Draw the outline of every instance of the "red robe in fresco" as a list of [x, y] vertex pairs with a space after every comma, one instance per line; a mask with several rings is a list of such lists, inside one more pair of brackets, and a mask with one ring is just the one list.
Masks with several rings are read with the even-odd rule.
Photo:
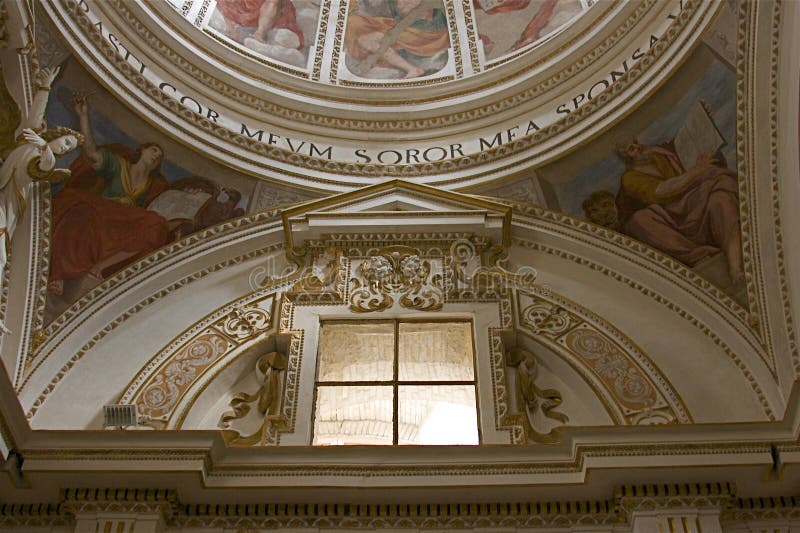
[[[65, 187], [54, 196], [52, 206], [51, 259], [50, 281], [70, 280], [85, 275], [96, 265], [120, 252], [127, 252], [136, 254], [121, 264], [110, 268], [115, 270], [170, 242], [166, 219], [145, 208], [153, 199], [169, 187], [165, 178], [157, 173], [151, 175], [149, 184], [133, 199], [134, 206], [103, 196], [106, 180], [95, 171], [87, 159], [79, 156], [70, 167], [72, 174]], [[123, 165], [130, 166], [133, 152], [122, 144], [103, 147]]]
[[[260, 10], [265, 0], [218, 0], [217, 7], [226, 19], [244, 27], [254, 27], [258, 25]], [[296, 21], [296, 10], [291, 0], [279, 0], [277, 13], [272, 25], [271, 29], [287, 29], [296, 34], [300, 42], [298, 49], [302, 50], [305, 43], [303, 33]]]

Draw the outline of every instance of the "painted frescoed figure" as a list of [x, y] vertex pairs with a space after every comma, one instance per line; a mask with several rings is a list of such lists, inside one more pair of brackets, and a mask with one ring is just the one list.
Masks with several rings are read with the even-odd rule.
[[619, 190], [616, 195], [608, 191], [596, 191], [583, 202], [583, 208], [588, 219], [597, 224], [612, 228], [661, 250], [689, 266], [693, 266], [703, 259], [722, 251], [725, 256], [731, 281], [736, 285], [744, 280], [738, 210], [738, 187], [736, 173], [723, 167], [714, 153], [710, 150], [698, 156], [693, 166], [685, 169], [674, 150], [667, 146], [643, 145], [633, 139], [619, 153], [627, 168], [621, 177]]
[[[66, 178], [70, 172], [55, 168], [56, 158], [73, 150], [83, 141], [83, 137], [75, 131], [62, 127], [46, 128], [44, 116], [51, 85], [59, 72], [58, 68], [44, 68], [39, 72], [38, 88], [30, 109], [26, 116], [20, 120], [3, 121], [6, 131], [1, 135], [5, 139], [13, 139], [16, 130], [18, 142], [0, 148], [4, 156], [0, 168], [0, 291], [13, 235], [24, 214], [33, 184], [41, 180], [56, 183]], [[11, 116], [20, 117], [17, 106], [6, 89], [1, 76], [2, 106], [6, 112], [12, 110]], [[4, 324], [0, 321], [0, 332], [9, 333]]]
[[[55, 320], [74, 303], [124, 268], [189, 235], [246, 214], [306, 199], [313, 195], [250, 177], [198, 154], [169, 135], [155, 129], [143, 120], [137, 109], [123, 106], [72, 58], [62, 63], [59, 77], [43, 112], [50, 121], [80, 130], [67, 137], [69, 148], [83, 140], [82, 148], [67, 155], [61, 162], [68, 170], [56, 169], [47, 181], [56, 182], [51, 186], [48, 290], [45, 308], [45, 322]], [[41, 136], [49, 141], [54, 131]], [[54, 144], [53, 151], [63, 148]], [[191, 246], [187, 240], [181, 246]]]
[[523, 48], [545, 37], [558, 29], [584, 10], [581, 0], [473, 0], [479, 41], [483, 48], [486, 60], [490, 61]]
[[74, 107], [84, 139], [81, 155], [71, 164], [71, 176], [53, 198], [52, 211], [51, 258], [49, 291], [55, 295], [63, 293], [65, 281], [88, 276], [98, 281], [122, 267], [185, 234], [243, 213], [242, 209], [235, 208], [241, 197], [238, 191], [220, 188], [205, 178], [191, 177], [168, 183], [159, 170], [165, 152], [157, 143], [143, 143], [135, 150], [119, 144], [97, 146], [89, 119], [89, 104], [84, 97], [74, 99]]
[[210, 24], [229, 38], [264, 56], [300, 67], [306, 67], [309, 47], [315, 42], [319, 12], [319, 5], [305, 0], [218, 0]]
[[538, 168], [536, 174], [542, 200], [549, 208], [610, 228], [663, 253], [688, 267], [743, 306], [748, 305], [741, 231], [737, 143], [736, 72], [708, 46], [697, 48], [669, 81], [625, 119], [598, 138], [582, 146], [572, 154]]
[[347, 70], [359, 77], [377, 79], [407, 79], [436, 74], [446, 66], [449, 54], [450, 42], [448, 25], [442, 0], [353, 0], [347, 19], [344, 38]]

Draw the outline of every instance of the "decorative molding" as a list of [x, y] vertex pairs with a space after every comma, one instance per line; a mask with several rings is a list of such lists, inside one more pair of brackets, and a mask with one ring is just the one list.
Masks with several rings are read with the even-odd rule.
[[[331, 65], [329, 76], [329, 81], [334, 84], [337, 79], [339, 67], [341, 63], [341, 53], [343, 45], [344, 27], [347, 14], [347, 2], [340, 2], [339, 9], [336, 16], [336, 26], [333, 43]], [[302, 117], [295, 111], [289, 114], [298, 118]], [[276, 108], [280, 108], [280, 106], [272, 106]], [[279, 114], [282, 111], [276, 110]], [[312, 113], [308, 115], [314, 116]]]
[[455, 79], [463, 78], [465, 75], [462, 59], [462, 46], [460, 41], [455, 6], [455, 2], [460, 0], [442, 0], [446, 8], [449, 29], [450, 41], [450, 50], [452, 51], [455, 67]]
[[[616, 96], [625, 91], [684, 34], [692, 34], [688, 27], [699, 9], [708, 9], [704, 2], [688, 1], [667, 30], [636, 64], [600, 95], [562, 119], [518, 141], [457, 159], [421, 164], [395, 165], [366, 164], [322, 159], [295, 153], [262, 143], [222, 127], [184, 107], [178, 102], [159, 91], [134, 68], [115, 53], [111, 46], [103, 40], [89, 20], [70, 0], [61, 0], [67, 3], [67, 11], [88, 38], [128, 81], [187, 123], [222, 141], [250, 151], [257, 157], [251, 162], [269, 168], [263, 157], [297, 167], [326, 174], [371, 177], [399, 177], [430, 176], [462, 171], [474, 166], [482, 166], [520, 154], [564, 132], [617, 100]], [[293, 122], [306, 122], [310, 117], [315, 124], [334, 127], [338, 130], [381, 131], [428, 130], [437, 125], [429, 124], [432, 119], [419, 119], [395, 121], [346, 121], [331, 117], [320, 117], [287, 109], [234, 90], [229, 96], [236, 101], [273, 116], [280, 116]], [[154, 50], [217, 93], [228, 94], [232, 89], [223, 82], [210, 76], [171, 50], [156, 36], [150, 33], [122, 1], [117, 0], [114, 4], [120, 17]], [[520, 104], [546, 88], [547, 84], [556, 85], [562, 82], [557, 76], [544, 83], [489, 106], [460, 113], [466, 120], [495, 115], [503, 110], [518, 108]], [[625, 23], [619, 26], [608, 43], [629, 33], [628, 23], [652, 9], [658, 2], [650, 0], [642, 3]], [[571, 67], [580, 70], [602, 54], [605, 45], [598, 45]], [[319, 184], [341, 185], [340, 181], [305, 174], [293, 176]], [[433, 119], [446, 127], [458, 122], [453, 115]], [[461, 177], [437, 182], [440, 186], [454, 185], [468, 178]], [[219, 150], [236, 159], [242, 157], [217, 145]]]
[[281, 243], [257, 250], [223, 261], [203, 270], [184, 277], [167, 287], [155, 293], [128, 309], [106, 325], [102, 330], [95, 335], [78, 350], [54, 376], [46, 387], [38, 396], [26, 413], [27, 419], [31, 420], [50, 394], [76, 363], [103, 338], [132, 316], [146, 308], [172, 292], [204, 277], [209, 274], [250, 259], [264, 255], [281, 248]]
[[608, 398], [617, 414], [618, 423], [629, 425], [649, 424], [692, 423], [692, 418], [673, 386], [634, 342], [600, 317], [554, 293], [537, 288], [536, 292], [517, 294], [518, 322], [520, 330], [558, 353], [568, 354], [566, 358], [573, 366], [578, 365], [581, 374], [595, 391], [599, 398]]
[[[353, 312], [386, 310], [394, 306], [420, 311], [440, 309], [445, 303], [498, 302], [502, 328], [509, 332], [514, 326], [512, 311], [516, 306], [519, 329], [567, 358], [576, 368], [619, 424], [691, 423], [691, 417], [673, 387], [635, 343], [599, 317], [576, 304], [535, 285], [536, 271], [527, 267], [512, 272], [505, 267], [505, 252], [484, 239], [460, 234], [355, 234], [329, 235], [306, 241], [289, 258], [305, 266], [286, 277], [268, 280], [255, 296], [239, 300], [280, 299], [278, 331], [297, 336], [297, 344], [302, 344], [303, 331], [295, 331], [294, 316], [298, 305], [348, 305]], [[145, 366], [122, 395], [120, 401], [140, 403], [140, 412], [157, 420], [159, 428], [171, 424], [172, 412], [151, 411], [149, 404], [170, 405], [192, 385], [194, 371], [178, 380], [185, 386], [168, 393], [162, 374], [172, 374], [170, 365], [184, 365], [185, 354], [206, 346], [214, 334], [230, 342], [206, 362], [208, 350], [198, 351], [204, 369], [241, 345], [238, 335], [251, 335], [250, 325], [261, 320], [263, 332], [269, 322], [253, 313], [251, 304], [230, 303], [195, 324]], [[492, 376], [497, 427], [511, 430], [513, 442], [557, 440], [530, 426], [526, 431], [523, 417], [508, 411], [503, 330], [490, 330]], [[259, 440], [261, 444], [278, 444], [278, 433], [293, 425], [300, 359], [292, 362], [291, 355], [286, 373], [287, 390], [294, 394], [282, 404], [286, 412], [279, 424], [270, 424], [276, 436]], [[142, 402], [150, 388], [157, 392], [154, 402]]]
[[[748, 322], [749, 313], [720, 289], [681, 263], [662, 253], [638, 241], [621, 234], [562, 213], [555, 212], [542, 207], [524, 204], [504, 199], [495, 199], [501, 202], [514, 207], [515, 221], [517, 225], [524, 227], [542, 228], [547, 231], [573, 240], [577, 240], [593, 248], [597, 248], [630, 261], [630, 255], [637, 259], [634, 263], [669, 282], [677, 288], [687, 292], [699, 300], [720, 319], [733, 328], [765, 364], [772, 376], [777, 378], [773, 360]], [[515, 239], [514, 243], [525, 245], [526, 239]], [[685, 284], [698, 292], [687, 291]], [[658, 299], [665, 299], [664, 295], [658, 294]], [[543, 221], [553, 225], [543, 225]]]
[[145, 385], [139, 395], [134, 398], [138, 414], [146, 420], [145, 424], [161, 429], [166, 423], [178, 401], [200, 373], [234, 348], [236, 344], [212, 329], [203, 332], [175, 354]]
[[[304, 254], [293, 259], [310, 265], [293, 288], [282, 295], [279, 332], [297, 334], [301, 343], [304, 332], [295, 326], [295, 316], [299, 306], [348, 305], [351, 312], [378, 312], [389, 309], [411, 309], [424, 312], [442, 309], [448, 303], [497, 303], [499, 324], [489, 329], [491, 375], [484, 386], [492, 389], [496, 429], [509, 431], [512, 445], [527, 442], [524, 429], [518, 416], [508, 415], [505, 367], [501, 334], [513, 327], [512, 293], [519, 286], [528, 287], [536, 277], [525, 268], [521, 274], [504, 270], [505, 256], [501, 247], [495, 246], [486, 238], [462, 233], [346, 233], [328, 235], [306, 241], [298, 249]], [[300, 363], [299, 358], [295, 370], [290, 367], [287, 373], [287, 382], [298, 384]], [[294, 400], [287, 397], [284, 408], [292, 411], [291, 423], [294, 427]]]
[[614, 510], [631, 521], [632, 514], [637, 511], [644, 511], [678, 509], [701, 509], [710, 508], [723, 510], [734, 506], [736, 487], [731, 483], [683, 483], [679, 484], [658, 484], [635, 486], [622, 486], [615, 489], [614, 494]]
[[378, 250], [375, 254], [356, 262], [358, 266], [352, 265], [351, 270], [356, 274], [349, 279], [349, 301], [351, 310], [360, 313], [382, 311], [392, 307], [396, 299], [403, 308], [420, 311], [439, 311], [444, 303], [443, 273], [441, 264], [432, 266], [431, 261], [422, 259], [419, 250], [405, 246], [393, 246]]
[[516, 368], [516, 394], [517, 405], [521, 412], [521, 425], [526, 429], [526, 441], [545, 443], [558, 442], [560, 431], [560, 427], [554, 425], [552, 421], [560, 422], [563, 426], [569, 421], [568, 416], [556, 410], [563, 402], [562, 394], [554, 389], [540, 389], [536, 384], [540, 364], [535, 355], [531, 352], [523, 348], [516, 347], [506, 350], [504, 357], [505, 365]]
[[756, 498], [737, 498], [734, 484], [718, 482], [630, 486], [616, 487], [612, 499], [587, 501], [502, 501], [483, 503], [474, 502], [373, 504], [367, 503], [266, 503], [234, 504], [181, 503], [174, 491], [159, 489], [68, 489], [63, 492], [59, 503], [25, 504], [0, 504], [0, 527], [48, 527], [74, 525], [76, 515], [82, 512], [137, 512], [162, 515], [167, 526], [174, 528], [217, 528], [245, 530], [252, 529], [319, 528], [336, 530], [400, 528], [450, 529], [523, 528], [625, 527], [631, 524], [632, 513], [639, 510], [720, 509], [722, 524], [758, 522], [761, 527], [768, 527], [771, 521], [777, 526], [800, 517], [800, 500], [792, 496]]
[[334, 0], [325, 0], [321, 3], [319, 15], [319, 23], [317, 31], [317, 41], [314, 45], [315, 52], [313, 65], [310, 80], [317, 81], [321, 80], [322, 63], [325, 51], [325, 47], [320, 44], [327, 34], [332, 2]]
[[[286, 373], [290, 357], [291, 336], [284, 335], [281, 343], [276, 335], [272, 335], [259, 345], [259, 349], [262, 353], [254, 365], [254, 370], [259, 386], [255, 393], [239, 392], [233, 395], [229, 403], [231, 410], [222, 414], [217, 426], [225, 430], [226, 443], [230, 446], [263, 446], [276, 444], [279, 430], [284, 428], [290, 421], [283, 417], [281, 411], [286, 395]], [[256, 428], [248, 427], [248, 435], [243, 435], [245, 419], [254, 406], [256, 408], [255, 417], [251, 417], [249, 427], [258, 424]]]
[[756, 231], [755, 204], [751, 201], [750, 194], [755, 191], [755, 172], [751, 170], [753, 137], [759, 135], [753, 127], [754, 121], [749, 116], [755, 104], [752, 83], [752, 74], [747, 74], [756, 66], [753, 55], [755, 42], [749, 44], [748, 33], [755, 27], [754, 16], [758, 7], [757, 3], [741, 2], [738, 6], [736, 89], [737, 98], [736, 113], [737, 140], [736, 144], [739, 184], [739, 198], [740, 226], [749, 316], [748, 322], [755, 330], [761, 339], [765, 340], [763, 317], [760, 300], [763, 288], [756, 285], [763, 282], [756, 273], [757, 248], [753, 240]]
[[566, 251], [522, 239], [515, 239], [515, 243], [524, 247], [568, 260], [580, 265], [585, 266], [612, 278], [634, 289], [674, 312], [697, 328], [727, 354], [744, 376], [758, 399], [764, 413], [768, 420], [772, 421], [777, 420], [776, 416], [760, 385], [750, 369], [732, 348], [708, 326], [671, 300], [636, 281], [588, 258], [582, 257]]
[[124, 488], [112, 489], [67, 489], [63, 491], [62, 502], [59, 507], [62, 514], [74, 518], [85, 513], [117, 513], [156, 514], [162, 517], [167, 521], [172, 521], [180, 511], [182, 507], [178, 502], [177, 493], [173, 490], [158, 489]]
[[769, 521], [785, 521], [789, 520], [800, 521], [800, 497], [796, 496], [736, 498], [735, 505], [723, 510], [720, 517], [722, 524], [738, 522], [757, 521], [761, 523]]
[[[173, 342], [154, 356], [133, 378], [120, 396], [120, 403], [133, 403], [137, 405], [139, 414], [150, 419], [147, 424], [158, 429], [169, 426], [178, 402], [205, 371], [234, 351], [259, 340], [272, 326], [276, 303], [274, 282], [270, 289], [259, 291], [229, 303], [208, 315], [188, 328]], [[277, 283], [286, 283], [282, 280]]]
[[795, 379], [800, 375], [800, 352], [794, 318], [785, 258], [783, 232], [780, 214], [782, 207], [781, 175], [778, 164], [780, 151], [778, 98], [778, 74], [780, 54], [779, 40], [780, 34], [780, 28], [783, 12], [783, 0], [773, 0], [773, 7], [771, 33], [770, 68], [770, 106], [769, 110], [770, 124], [770, 168], [772, 191], [771, 201], [775, 243], [777, 258], [777, 275], [779, 282], [784, 318], [784, 325], [787, 338], [788, 346], [795, 372]]
[[462, 6], [462, 10], [464, 14], [464, 23], [467, 35], [467, 45], [469, 49], [470, 63], [473, 72], [478, 73], [482, 71], [477, 48], [479, 40], [478, 37], [478, 33], [475, 26], [475, 21], [472, 8], [472, 2], [468, 0], [461, 0]]

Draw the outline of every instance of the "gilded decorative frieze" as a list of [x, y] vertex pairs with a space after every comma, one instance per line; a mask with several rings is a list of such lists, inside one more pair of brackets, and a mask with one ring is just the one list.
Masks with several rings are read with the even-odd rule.
[[477, 48], [479, 40], [476, 37], [477, 33], [475, 28], [475, 24], [472, 11], [472, 3], [468, 0], [462, 0], [462, 9], [464, 13], [464, 22], [467, 34], [467, 45], [469, 48], [470, 62], [473, 72], [477, 73], [481, 71], [481, 65], [479, 59]]
[[[320, 21], [317, 34], [320, 41], [327, 35], [329, 20], [331, 13], [331, 0], [326, 0], [321, 2], [320, 11]], [[325, 52], [325, 47], [318, 44], [315, 47], [314, 59], [310, 79], [313, 81], [319, 81], [321, 78], [322, 65]]]
[[[657, 302], [686, 320], [704, 334], [730, 358], [745, 378], [760, 404], [765, 417], [770, 420], [776, 420], [776, 416], [764, 391], [749, 366], [720, 336], [717, 332], [704, 323], [687, 310], [662, 294], [639, 282], [591, 259], [562, 250], [522, 239], [516, 239], [514, 244], [561, 258], [585, 266], [612, 278], [632, 288]], [[763, 350], [759, 350], [760, 355]]]
[[741, 525], [749, 528], [748, 521], [759, 530], [784, 530], [787, 521], [800, 519], [800, 501], [794, 496], [738, 498], [734, 484], [726, 482], [712, 483], [646, 485], [617, 487], [612, 498], [586, 501], [505, 501], [476, 503], [470, 501], [433, 504], [352, 503], [348, 505], [329, 503], [226, 503], [210, 505], [206, 503], [182, 503], [174, 491], [159, 489], [124, 488], [116, 489], [66, 489], [58, 503], [16, 504], [0, 504], [0, 525], [4, 527], [35, 527], [74, 526], [76, 514], [83, 512], [137, 512], [161, 516], [169, 528], [209, 528], [253, 531], [292, 528], [320, 528], [336, 530], [403, 528], [479, 529], [492, 528], [600, 528], [604, 530], [631, 525], [633, 511], [696, 509], [719, 512], [723, 526]]
[[168, 347], [165, 352], [156, 355], [152, 361], [159, 361], [158, 366], [148, 364], [133, 381], [122, 395], [123, 400], [137, 405], [139, 415], [145, 417], [147, 425], [160, 428], [168, 424], [177, 403], [198, 377], [208, 368], [237, 348], [261, 335], [271, 327], [274, 314], [275, 297], [272, 293], [256, 297], [251, 296], [227, 306], [206, 318], [204, 322], [208, 325], [180, 343]]
[[[271, 309], [266, 309], [260, 305], [264, 303], [263, 301], [256, 304], [234, 307], [229, 316], [217, 323], [216, 325], [222, 332], [240, 342], [246, 340], [267, 329], [271, 324]], [[272, 301], [269, 301], [271, 307]]]
[[395, 246], [379, 250], [376, 254], [361, 260], [355, 271], [359, 274], [350, 279], [350, 310], [357, 312], [369, 312], [382, 311], [391, 307], [396, 299], [403, 308], [421, 311], [439, 311], [444, 304], [443, 276], [441, 272], [432, 274], [432, 262], [421, 258], [414, 248], [402, 246]]
[[[209, 274], [253, 258], [265, 255], [278, 249], [282, 245], [274, 245], [267, 248], [253, 251], [216, 264], [199, 272], [194, 273], [182, 278], [176, 282], [154, 294], [130, 308], [110, 322], [99, 332], [85, 343], [62, 367], [50, 381], [43, 391], [39, 394], [31, 407], [26, 413], [28, 420], [33, 417], [55, 388], [77, 362], [103, 338], [132, 316], [151, 305], [170, 293], [204, 277]], [[132, 384], [141, 383], [144, 378], [140, 375], [133, 378]], [[156, 365], [150, 366], [146, 365], [146, 369], [152, 370]], [[202, 329], [203, 325], [196, 329]], [[44, 362], [40, 360], [38, 364]], [[27, 375], [28, 379], [31, 374]]]
[[645, 415], [630, 419], [634, 423], [641, 423], [642, 418], [651, 423], [674, 421], [674, 417], [669, 414], [662, 418], [656, 414], [658, 400], [655, 388], [636, 366], [628, 359], [620, 348], [600, 333], [582, 324], [580, 327], [568, 332], [562, 340], [572, 352], [581, 356], [588, 366], [598, 374], [608, 387], [613, 389], [621, 405], [632, 412]]
[[631, 341], [600, 318], [561, 298], [549, 291], [536, 291], [539, 293], [521, 293], [517, 295], [519, 309], [518, 322], [520, 330], [541, 342], [566, 358], [570, 364], [581, 372], [600, 397], [606, 397], [611, 401], [616, 413], [621, 416], [620, 423], [634, 425], [641, 424], [686, 423], [691, 422], [691, 418], [674, 389], [647, 357]]
[[236, 345], [225, 337], [211, 330], [207, 330], [195, 338], [171, 358], [149, 381], [135, 401], [139, 415], [145, 418], [147, 424], [157, 427], [162, 427], [186, 388], [195, 380], [200, 373], [212, 363], [224, 355]]

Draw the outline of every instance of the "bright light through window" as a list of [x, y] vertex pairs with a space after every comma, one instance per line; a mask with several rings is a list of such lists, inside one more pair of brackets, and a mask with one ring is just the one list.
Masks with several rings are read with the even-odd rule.
[[381, 445], [437, 445], [454, 444], [473, 445], [479, 443], [472, 323], [467, 321], [422, 322], [398, 321], [325, 322], [321, 324], [315, 399], [313, 445], [351, 445], [358, 444]]

